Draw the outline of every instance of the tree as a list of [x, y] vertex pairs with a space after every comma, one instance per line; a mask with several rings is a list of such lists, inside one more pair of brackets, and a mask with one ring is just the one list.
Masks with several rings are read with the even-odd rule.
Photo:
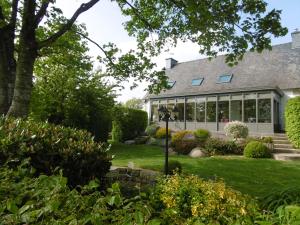
[[42, 121], [48, 120], [49, 122], [88, 130], [99, 140], [106, 141], [111, 126], [111, 111], [114, 105], [114, 100], [115, 96], [112, 90], [113, 86], [109, 85], [104, 82], [100, 73], [93, 71], [92, 61], [88, 55], [88, 49], [87, 44], [77, 32], [85, 33], [85, 27], [76, 25], [71, 30], [63, 36], [50, 48], [45, 48], [42, 57], [38, 58], [35, 64], [34, 72], [35, 76], [31, 104], [31, 116]]
[[125, 104], [124, 105], [125, 107], [135, 109], [143, 109], [143, 103], [144, 105], [143, 99], [133, 98], [128, 100], [127, 100]]
[[[175, 45], [179, 39], [185, 41], [189, 40], [200, 45], [200, 52], [209, 56], [215, 56], [219, 51], [227, 53], [227, 62], [233, 64], [242, 57], [247, 49], [260, 52], [264, 49], [271, 49], [270, 35], [281, 36], [287, 34], [287, 29], [282, 27], [280, 23], [280, 11], [274, 9], [269, 12], [266, 11], [266, 3], [262, 0], [196, 0], [188, 0], [184, 1], [174, 0], [116, 0], [123, 14], [130, 18], [125, 26], [129, 34], [137, 38], [138, 48], [137, 52], [131, 51], [118, 57], [118, 49], [111, 43], [102, 46], [98, 45], [106, 56], [98, 58], [101, 62], [106, 64], [107, 69], [106, 73], [115, 77], [119, 80], [124, 80], [131, 76], [137, 80], [145, 79], [152, 82], [149, 90], [158, 92], [167, 85], [167, 78], [162, 71], [152, 71], [155, 66], [149, 58], [160, 53], [167, 44]], [[0, 13], [0, 112], [12, 116], [27, 116], [32, 88], [33, 69], [35, 62], [43, 48], [50, 46], [68, 31], [69, 31], [79, 15], [93, 7], [99, 0], [91, 0], [79, 7], [71, 18], [67, 20], [57, 16], [59, 11], [55, 6], [55, 0], [1, 0]], [[52, 26], [53, 21], [59, 22], [60, 26]], [[40, 23], [44, 19], [46, 23]]]

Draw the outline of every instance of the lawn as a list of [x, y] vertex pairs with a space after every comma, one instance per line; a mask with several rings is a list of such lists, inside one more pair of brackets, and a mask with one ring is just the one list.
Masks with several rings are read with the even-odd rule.
[[[274, 190], [280, 190], [291, 187], [300, 186], [300, 162], [287, 162], [277, 161], [270, 159], [246, 159], [240, 156], [223, 156], [194, 159], [187, 156], [179, 156], [170, 156], [170, 160], [179, 160], [182, 164], [184, 173], [194, 174], [206, 179], [223, 179], [226, 183], [228, 185], [237, 190], [255, 197], [261, 197], [269, 193]], [[127, 166], [129, 162], [133, 162], [136, 167], [159, 170], [163, 167], [164, 159], [163, 149], [155, 146], [139, 145], [134, 145], [114, 144], [111, 149], [111, 153], [114, 155], [113, 164], [115, 166]]]

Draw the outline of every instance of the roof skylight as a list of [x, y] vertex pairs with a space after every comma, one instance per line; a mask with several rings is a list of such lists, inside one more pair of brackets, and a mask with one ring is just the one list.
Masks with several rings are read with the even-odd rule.
[[193, 79], [192, 82], [192, 86], [200, 86], [202, 83], [204, 79], [205, 78], [200, 78], [196, 79]]
[[234, 74], [223, 74], [225, 75], [220, 75], [218, 79], [217, 83], [230, 83], [232, 79], [233, 75]]

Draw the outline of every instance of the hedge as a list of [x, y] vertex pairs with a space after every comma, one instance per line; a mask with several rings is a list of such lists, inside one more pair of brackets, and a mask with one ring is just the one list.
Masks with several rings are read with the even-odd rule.
[[[120, 141], [124, 141], [128, 140], [133, 139], [144, 132], [148, 122], [148, 117], [147, 112], [146, 112], [142, 110], [134, 109], [118, 106], [120, 107], [115, 107], [113, 115], [114, 124], [118, 124], [121, 130], [122, 136]], [[116, 131], [116, 129], [113, 129], [112, 132]]]
[[286, 105], [285, 112], [285, 127], [287, 135], [289, 139], [295, 147], [300, 148], [300, 96], [298, 97], [297, 97], [289, 99]]

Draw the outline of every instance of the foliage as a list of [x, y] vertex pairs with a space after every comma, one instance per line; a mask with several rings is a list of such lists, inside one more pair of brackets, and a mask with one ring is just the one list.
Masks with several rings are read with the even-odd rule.
[[178, 131], [172, 135], [172, 140], [171, 145], [174, 149], [174, 151], [180, 154], [189, 154], [192, 149], [198, 146], [198, 141], [195, 139], [194, 134], [192, 131], [184, 130], [180, 131]]
[[195, 136], [197, 140], [201, 143], [205, 143], [207, 140], [211, 135], [209, 131], [204, 129], [197, 129], [194, 133]]
[[71, 189], [66, 185], [67, 179], [61, 175], [49, 176], [42, 175], [33, 179], [31, 174], [33, 169], [29, 167], [27, 168], [23, 166], [14, 171], [5, 167], [0, 167], [0, 188], [1, 192], [0, 199], [0, 217], [2, 225], [17, 224], [89, 224], [93, 225], [102, 224], [153, 224], [150, 219], [153, 212], [152, 208], [142, 196], [127, 199], [122, 196], [117, 184], [113, 184], [104, 195], [97, 191], [100, 183], [96, 180], [91, 181], [88, 185]]
[[262, 136], [261, 140], [263, 143], [272, 144], [273, 142], [273, 137], [267, 136], [263, 137]]
[[158, 125], [154, 123], [155, 124], [151, 124], [146, 127], [145, 132], [146, 134], [152, 137], [155, 137], [156, 133], [156, 132], [159, 128], [159, 125]]
[[112, 140], [114, 143], [118, 143], [121, 142], [122, 138], [122, 130], [120, 125], [119, 122], [115, 121], [113, 121], [112, 124]]
[[142, 144], [146, 144], [147, 142], [150, 138], [149, 136], [140, 136], [134, 139], [135, 143], [136, 144], [141, 145]]
[[168, 174], [170, 175], [174, 175], [176, 173], [181, 174], [182, 170], [182, 165], [179, 161], [175, 160], [170, 160], [168, 163]]
[[295, 205], [300, 205], [300, 191], [299, 187], [293, 187], [285, 189], [278, 191], [273, 191], [268, 194], [265, 196], [260, 200], [261, 204], [261, 208], [268, 211], [275, 212], [280, 206]]
[[[159, 139], [161, 139], [166, 138], [167, 134], [166, 128], [162, 127], [160, 127], [156, 132], [155, 137]], [[172, 130], [168, 129], [168, 137], [171, 137], [171, 131]]]
[[143, 105], [144, 103], [143, 99], [136, 98], [132, 98], [132, 99], [127, 100], [124, 105], [126, 107], [134, 109], [138, 109], [142, 110], [143, 109]]
[[246, 124], [242, 122], [238, 121], [234, 121], [227, 123], [224, 127], [224, 129], [226, 136], [233, 137], [235, 139], [242, 138], [246, 138], [248, 135], [248, 128]]
[[297, 97], [289, 99], [286, 105], [285, 110], [285, 123], [286, 121], [285, 127], [287, 135], [289, 139], [295, 147], [300, 148], [300, 96], [298, 97]]
[[117, 106], [114, 108], [113, 117], [114, 121], [115, 121], [120, 124], [119, 125], [122, 133], [122, 141], [133, 139], [138, 136], [142, 134], [144, 132], [148, 122], [148, 119], [147, 112], [140, 110], [127, 108], [125, 107]]
[[205, 151], [210, 155], [216, 155], [235, 154], [242, 154], [243, 152], [243, 145], [240, 144], [233, 141], [228, 141], [218, 138], [209, 138], [206, 142], [205, 147]]
[[111, 111], [114, 104], [114, 94], [110, 85], [106, 84], [102, 77], [103, 75], [98, 72], [93, 72], [92, 62], [88, 54], [88, 49], [87, 44], [77, 32], [85, 33], [85, 26], [74, 26], [71, 32], [67, 33], [49, 48], [43, 49], [44, 56], [40, 58], [36, 61], [34, 70], [35, 78], [31, 104], [31, 116], [39, 120], [43, 121], [47, 120], [51, 123], [83, 129], [87, 130], [93, 134], [97, 140], [106, 141], [108, 137], [108, 133], [111, 128]]
[[254, 201], [247, 197], [229, 188], [221, 181], [216, 182], [212, 181], [205, 181], [196, 176], [182, 176], [175, 174], [175, 175], [159, 181], [157, 189], [158, 187], [159, 198], [165, 208], [162, 214], [163, 218], [173, 224], [249, 224], [253, 224], [252, 218], [258, 208]]
[[32, 120], [27, 120], [7, 118], [0, 118], [0, 161], [15, 162], [17, 165], [20, 160], [30, 157], [30, 163], [36, 170], [36, 174], [44, 174], [51, 175], [59, 168], [63, 170], [63, 175], [68, 178], [68, 184], [73, 187], [87, 183], [92, 179], [97, 178], [101, 181], [111, 166], [110, 157], [107, 153], [107, 148], [102, 144], [94, 141], [90, 133], [83, 130], [77, 130], [60, 126], [52, 125], [48, 123], [36, 122]]
[[265, 146], [262, 142], [256, 141], [250, 141], [246, 146], [244, 150], [244, 156], [250, 158], [270, 158], [271, 156], [271, 155], [270, 151], [267, 146]]

